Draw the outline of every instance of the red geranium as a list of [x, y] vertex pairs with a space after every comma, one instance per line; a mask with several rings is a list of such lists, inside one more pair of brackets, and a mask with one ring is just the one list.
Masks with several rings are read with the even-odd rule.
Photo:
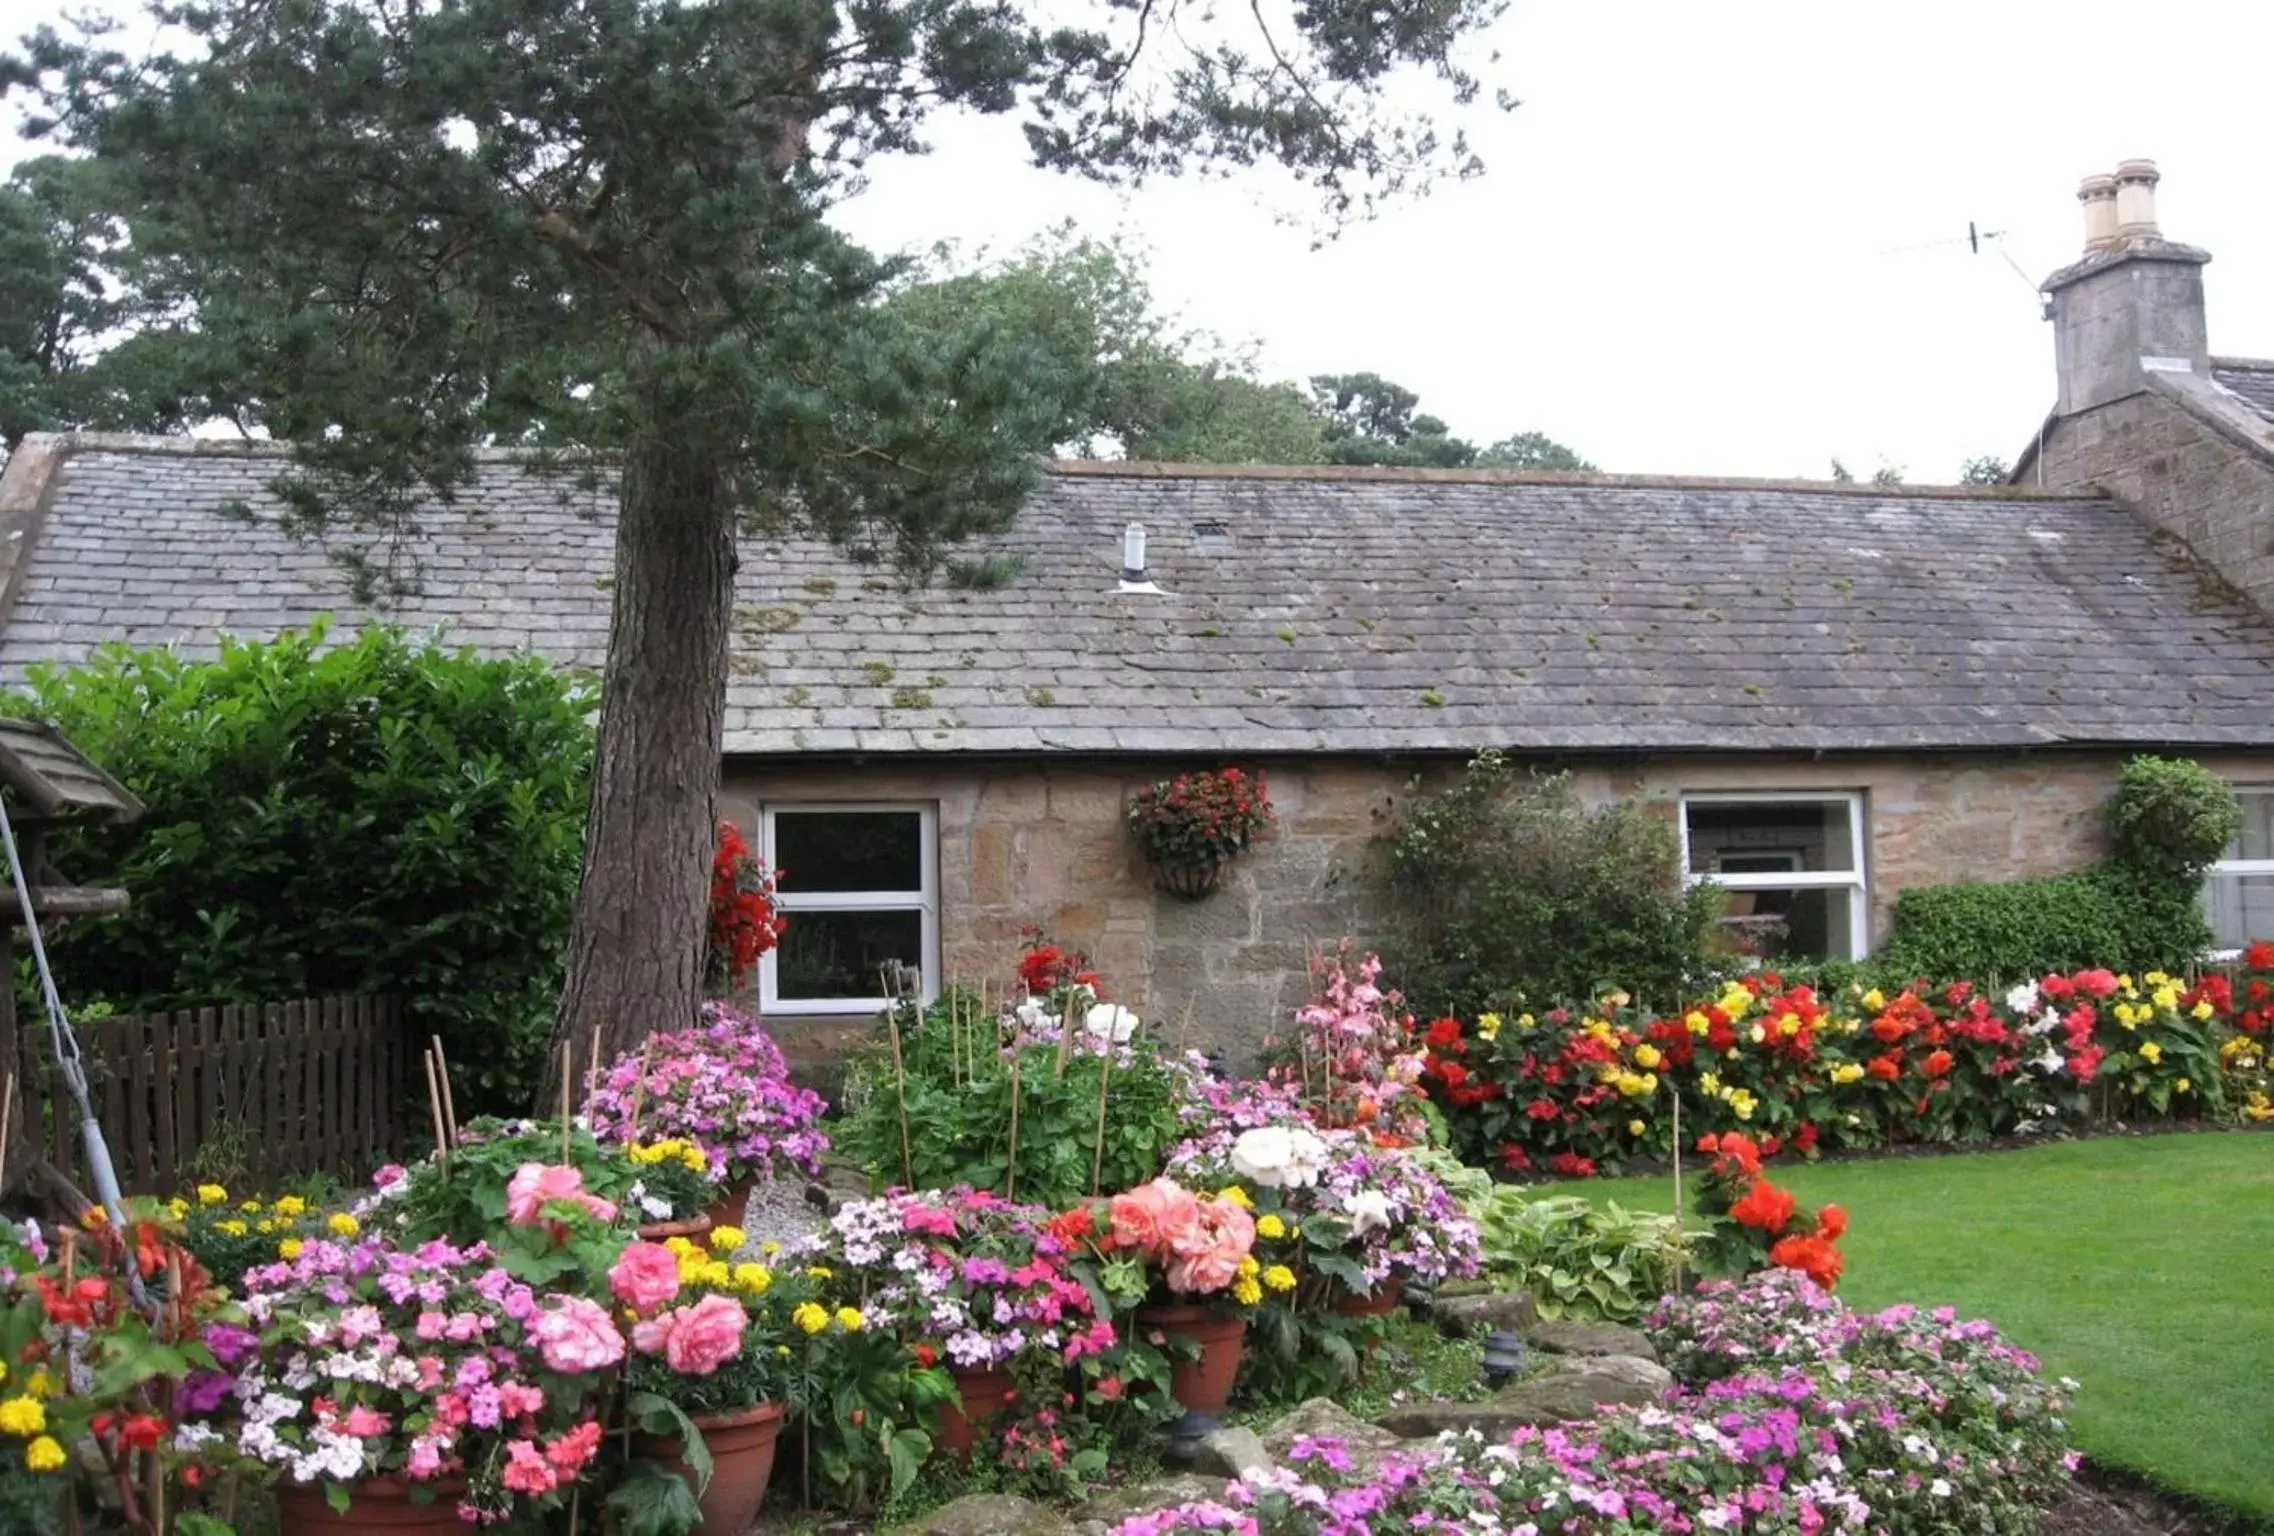
[[1825, 1289], [1834, 1288], [1844, 1268], [1844, 1260], [1838, 1249], [1823, 1237], [1814, 1235], [1796, 1235], [1783, 1238], [1771, 1248], [1769, 1256], [1773, 1265], [1802, 1272]]
[[1738, 1223], [1773, 1235], [1782, 1232], [1790, 1222], [1797, 1203], [1790, 1192], [1763, 1179], [1756, 1181], [1748, 1191], [1729, 1208], [1728, 1215]]
[[777, 875], [753, 855], [735, 823], [721, 822], [713, 863], [706, 957], [706, 980], [714, 990], [733, 991], [742, 988], [761, 957], [774, 948], [787, 924], [774, 903]]

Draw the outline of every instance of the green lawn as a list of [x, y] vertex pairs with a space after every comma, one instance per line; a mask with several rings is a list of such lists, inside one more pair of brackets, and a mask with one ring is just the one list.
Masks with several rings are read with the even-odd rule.
[[[2232, 1133], [2081, 1141], [2016, 1151], [1772, 1168], [1807, 1206], [1836, 1200], [1851, 1214], [1843, 1297], [1858, 1306], [1947, 1303], [1998, 1324], [2010, 1338], [2041, 1356], [2048, 1370], [2082, 1382], [2073, 1414], [2077, 1444], [2096, 1461], [2137, 1470], [2165, 1486], [2274, 1518], [2274, 1134]], [[1572, 1186], [1631, 1207], [1670, 1209], [1671, 1180], [1661, 1177]]]

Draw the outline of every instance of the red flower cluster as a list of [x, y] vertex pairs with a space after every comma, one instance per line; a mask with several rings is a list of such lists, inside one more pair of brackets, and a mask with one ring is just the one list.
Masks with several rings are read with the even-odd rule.
[[1701, 1137], [1696, 1149], [1714, 1158], [1700, 1187], [1699, 1210], [1716, 1219], [1706, 1255], [1731, 1272], [1743, 1272], [1766, 1264], [1801, 1271], [1825, 1289], [1834, 1289], [1844, 1268], [1844, 1257], [1836, 1245], [1848, 1226], [1844, 1209], [1827, 1203], [1811, 1217], [1799, 1210], [1794, 1196], [1762, 1175], [1764, 1146], [1737, 1132]]
[[752, 854], [737, 825], [722, 821], [713, 862], [709, 912], [706, 979], [715, 991], [741, 990], [760, 958], [774, 948], [787, 924], [774, 902], [776, 875]]
[[1018, 977], [1028, 992], [1035, 997], [1046, 997], [1064, 987], [1087, 986], [1101, 1000], [1104, 996], [1102, 978], [1092, 969], [1086, 953], [1049, 943], [1040, 927], [1029, 926], [1021, 931], [1025, 947], [1017, 966]]

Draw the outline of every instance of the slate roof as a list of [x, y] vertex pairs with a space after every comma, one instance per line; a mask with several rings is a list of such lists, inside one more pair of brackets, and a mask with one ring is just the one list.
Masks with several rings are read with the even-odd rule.
[[2262, 417], [2274, 422], [2274, 360], [2213, 358], [2211, 370], [2213, 380], [2240, 398]]
[[[1055, 466], [1012, 531], [984, 548], [1026, 557], [1024, 570], [1002, 590], [903, 589], [888, 575], [810, 541], [747, 541], [740, 568], [726, 746], [733, 753], [1468, 751], [1484, 745], [1544, 750], [2001, 748], [2066, 743], [2274, 746], [2274, 623], [2208, 583], [2145, 527], [2107, 500], [2023, 493], [1451, 473], [1199, 470], [1180, 466]], [[362, 617], [326, 552], [215, 511], [234, 497], [262, 507], [276, 458], [90, 440], [59, 456], [0, 642], [0, 682], [116, 638], [211, 653], [218, 633], [266, 634], [327, 611]], [[491, 461], [456, 509], [435, 509], [418, 546], [423, 586], [386, 616], [491, 651], [530, 649], [562, 665], [598, 667], [605, 642], [611, 538], [606, 500]], [[1145, 525], [1158, 596], [1117, 593], [1121, 531]]]

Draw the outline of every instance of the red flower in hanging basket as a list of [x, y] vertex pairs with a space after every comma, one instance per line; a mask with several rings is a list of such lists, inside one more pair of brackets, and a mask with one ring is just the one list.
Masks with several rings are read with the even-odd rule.
[[1145, 857], [1162, 870], [1212, 869], [1244, 851], [1276, 819], [1263, 774], [1228, 768], [1181, 775], [1146, 786], [1133, 797], [1126, 814], [1130, 829]]
[[733, 991], [742, 988], [759, 959], [774, 948], [787, 922], [774, 903], [777, 875], [752, 853], [735, 823], [722, 821], [713, 862], [706, 961], [706, 982], [713, 991]]

